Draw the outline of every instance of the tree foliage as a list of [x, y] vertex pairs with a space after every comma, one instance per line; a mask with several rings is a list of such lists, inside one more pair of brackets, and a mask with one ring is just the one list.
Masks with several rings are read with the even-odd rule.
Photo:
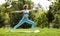
[[[53, 24], [53, 27], [59, 27], [60, 26], [60, 0], [58, 2], [53, 3], [54, 4], [49, 7], [50, 9], [49, 10], [45, 12], [45, 10], [42, 11], [42, 10], [40, 10], [38, 9], [38, 11], [37, 12], [34, 12], [34, 11], [30, 12], [29, 16], [30, 15], [29, 18], [30, 20], [33, 20], [35, 22], [35, 26], [41, 27], [43, 28], [49, 26], [50, 27], [50, 24], [49, 23], [52, 23]], [[7, 8], [9, 5], [7, 2], [1, 5], [0, 7], [0, 25], [1, 25], [0, 27], [5, 25], [4, 25], [9, 24], [13, 27], [14, 26], [22, 19], [23, 16], [23, 13], [10, 13], [11, 11], [15, 11], [18, 10], [18, 11], [23, 10], [23, 6], [24, 4], [28, 4], [29, 5], [29, 9], [32, 9], [33, 3], [31, 0], [18, 0], [18, 1], [12, 1], [12, 3], [11, 3], [12, 7], [9, 8]], [[22, 26], [19, 26], [25, 28], [31, 27], [32, 26], [26, 23], [23, 24]], [[53, 24], [54, 23], [54, 24]], [[56, 26], [57, 25], [57, 26]]]

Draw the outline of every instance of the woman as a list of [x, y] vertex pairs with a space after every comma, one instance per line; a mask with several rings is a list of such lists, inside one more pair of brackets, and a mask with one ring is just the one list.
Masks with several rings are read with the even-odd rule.
[[31, 28], [33, 31], [34, 29], [34, 22], [28, 19], [29, 13], [30, 11], [34, 11], [32, 10], [28, 10], [28, 8], [29, 8], [27, 4], [26, 3], [23, 7], [24, 10], [18, 11], [14, 11], [11, 13], [15, 12], [19, 13], [23, 12], [24, 16], [23, 17], [16, 26], [15, 25], [11, 31], [14, 31], [16, 28], [20, 26], [25, 22], [32, 25]]

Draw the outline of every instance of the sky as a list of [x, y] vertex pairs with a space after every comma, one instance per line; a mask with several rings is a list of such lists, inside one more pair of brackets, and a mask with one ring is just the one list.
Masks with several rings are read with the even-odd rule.
[[[35, 4], [41, 3], [39, 4], [43, 6], [41, 7], [46, 10], [49, 10], [49, 6], [53, 3], [50, 3], [54, 1], [52, 0], [49, 1], [45, 0], [32, 0], [34, 3]], [[5, 0], [0, 0], [0, 5], [6, 2], [5, 1]]]
[[5, 0], [0, 0], [0, 5], [6, 2], [5, 1]]
[[49, 0], [51, 1], [45, 0], [31, 0], [33, 1], [35, 5], [39, 3], [42, 7], [44, 10], [49, 10], [49, 6], [53, 4], [51, 3], [55, 1], [53, 0]]

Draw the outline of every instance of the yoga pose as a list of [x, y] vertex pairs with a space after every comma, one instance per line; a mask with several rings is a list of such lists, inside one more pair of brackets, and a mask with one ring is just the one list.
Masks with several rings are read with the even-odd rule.
[[25, 22], [32, 25], [31, 28], [33, 31], [34, 29], [34, 22], [28, 19], [29, 13], [31, 11], [35, 11], [33, 10], [28, 10], [28, 8], [29, 8], [27, 4], [26, 3], [23, 7], [24, 10], [18, 11], [14, 11], [11, 13], [15, 12], [19, 13], [23, 12], [24, 16], [23, 17], [16, 26], [13, 27], [12, 30], [13, 31], [18, 27], [20, 26]]

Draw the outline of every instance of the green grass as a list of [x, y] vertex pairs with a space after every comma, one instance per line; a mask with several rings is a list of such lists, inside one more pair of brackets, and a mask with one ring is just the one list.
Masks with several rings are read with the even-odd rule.
[[[60, 29], [56, 29], [50, 28], [51, 29], [45, 28], [43, 29], [39, 28], [35, 28], [35, 30], [40, 30], [40, 32], [39, 33], [29, 32], [31, 33], [27, 32], [29, 33], [25, 32], [4, 32], [8, 29], [0, 28], [0, 36], [60, 36]], [[31, 29], [17, 29], [14, 31], [20, 31], [29, 30]], [[9, 28], [8, 30], [10, 30]]]

